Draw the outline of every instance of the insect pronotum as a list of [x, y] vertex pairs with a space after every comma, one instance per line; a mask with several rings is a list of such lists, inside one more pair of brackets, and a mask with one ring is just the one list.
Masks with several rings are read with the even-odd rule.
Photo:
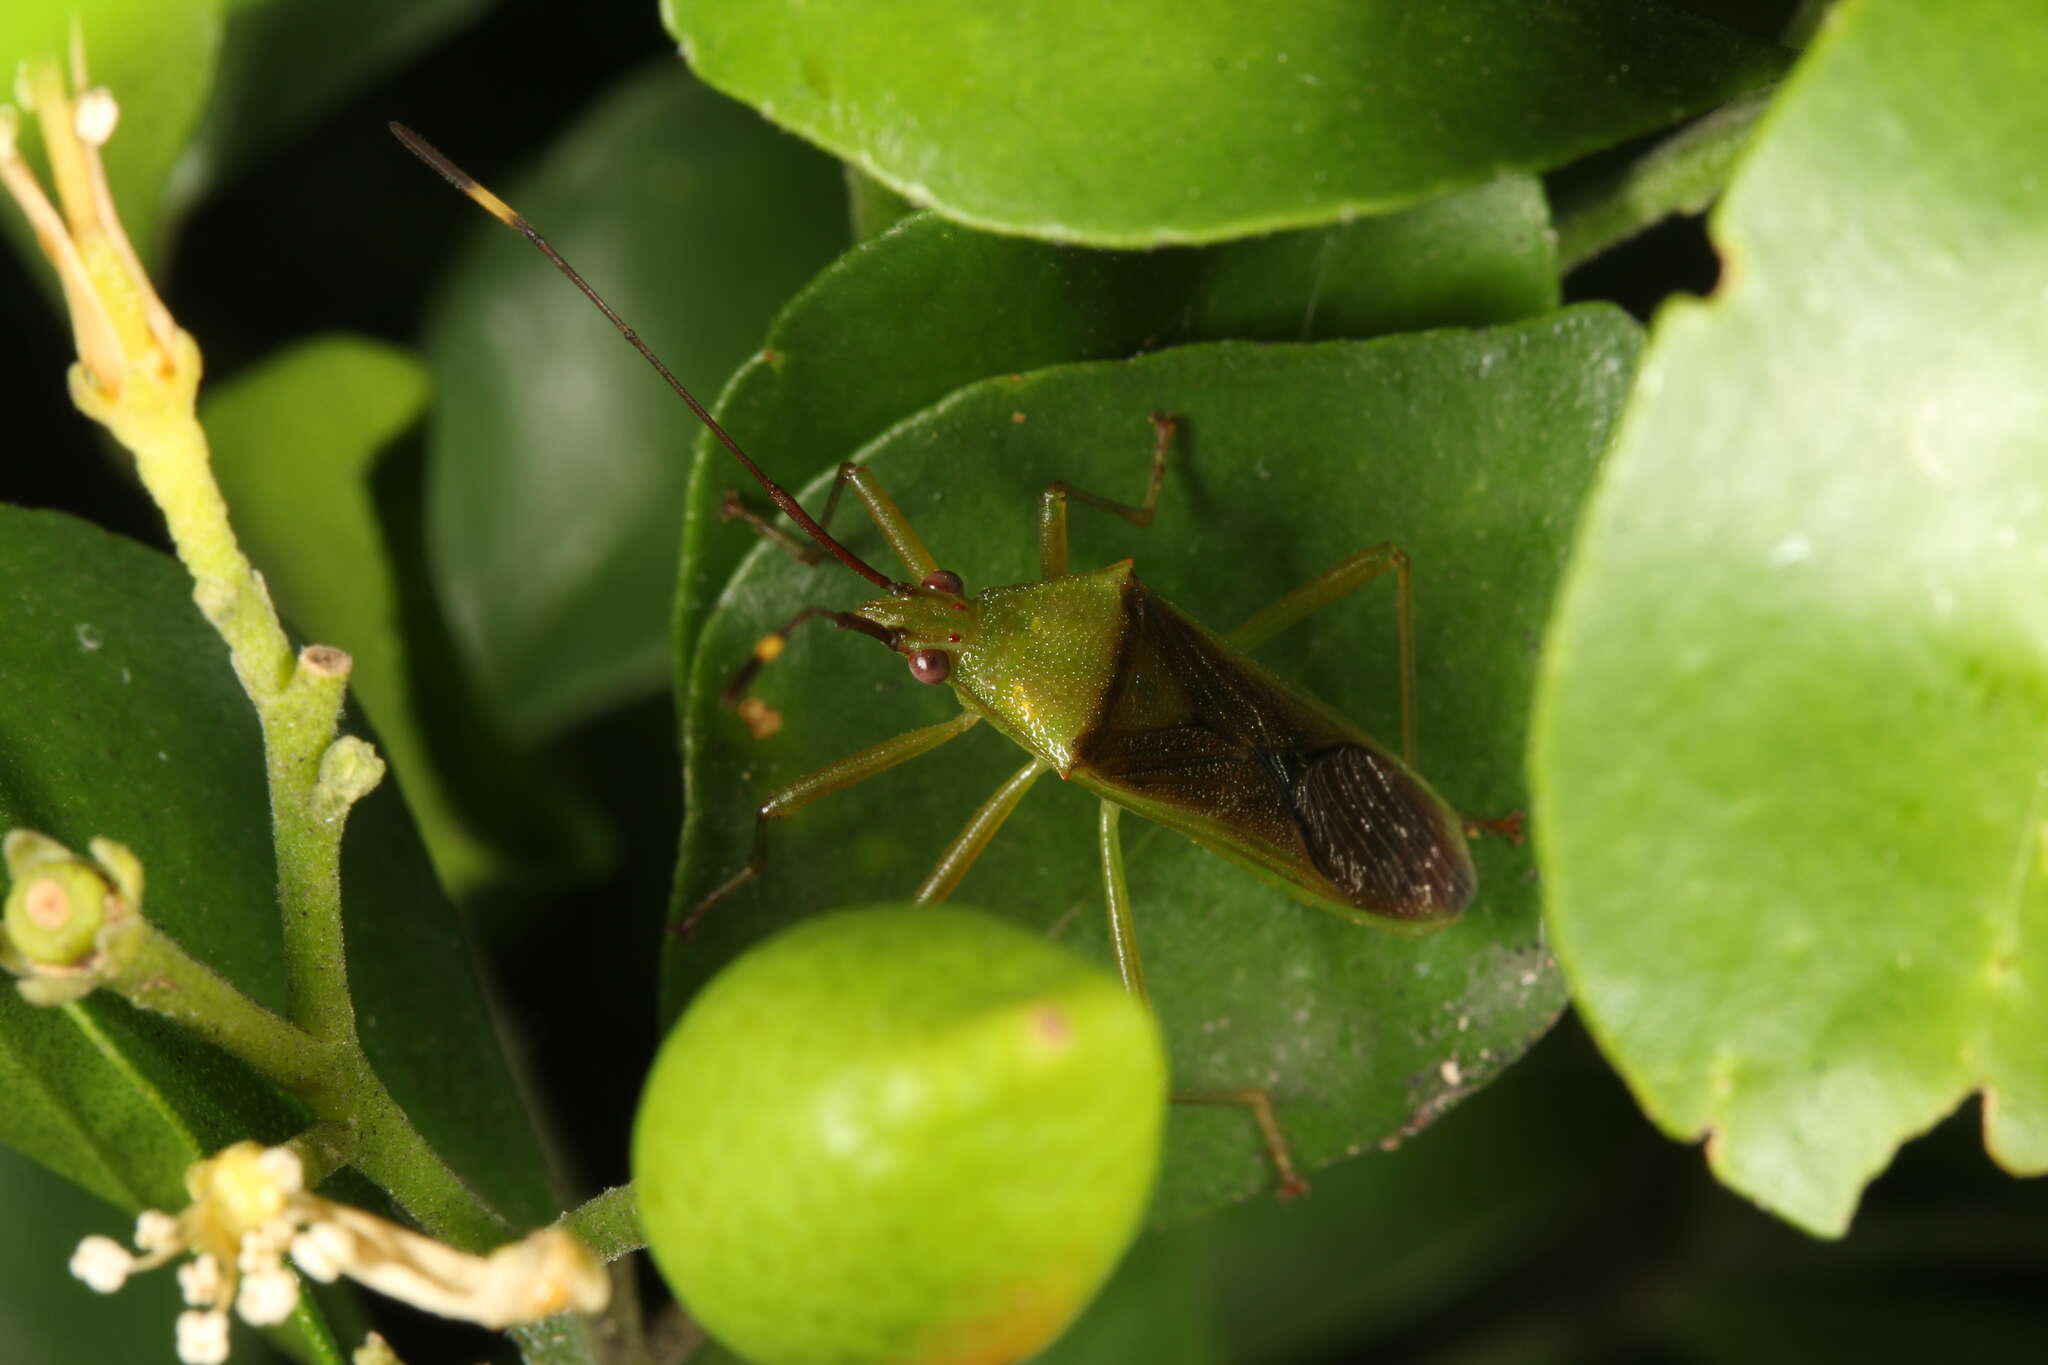
[[[1133, 506], [1054, 482], [1043, 492], [1038, 521], [1041, 579], [967, 595], [961, 576], [940, 566], [868, 468], [844, 462], [821, 522], [757, 465], [633, 330], [525, 219], [401, 124], [393, 134], [460, 191], [528, 239], [593, 302], [817, 549], [729, 503], [762, 534], [812, 554], [825, 552], [883, 592], [847, 610], [807, 606], [761, 640], [724, 695], [756, 727], [766, 710], [744, 694], [755, 673], [778, 657], [794, 628], [817, 619], [869, 636], [904, 656], [918, 682], [951, 685], [963, 708], [954, 719], [901, 734], [801, 777], [766, 795], [757, 809], [759, 826], [921, 755], [986, 720], [1031, 756], [968, 820], [913, 896], [934, 904], [948, 896], [1039, 776], [1053, 770], [1100, 797], [1099, 842], [1112, 943], [1124, 985], [1142, 996], [1145, 986], [1123, 868], [1117, 818], [1126, 808], [1172, 828], [1309, 903], [1357, 921], [1436, 925], [1458, 915], [1477, 888], [1465, 821], [1416, 774], [1409, 558], [1396, 544], [1380, 543], [1354, 553], [1221, 636], [1173, 608], [1136, 577], [1131, 560], [1080, 573], [1068, 571], [1067, 506], [1080, 501], [1144, 527], [1151, 522], [1165, 476], [1176, 420], [1153, 413], [1155, 438], [1145, 498]], [[1252, 661], [1246, 651], [1391, 569], [1395, 577], [1401, 683], [1402, 751], [1398, 760], [1335, 710]], [[896, 580], [860, 558], [825, 529], [841, 493], [850, 488], [911, 577]], [[1274, 1160], [1283, 1197], [1303, 1190], [1263, 1090], [1179, 1092], [1178, 1102], [1239, 1104], [1252, 1109]], [[759, 873], [764, 856], [759, 838], [747, 863], [699, 903], [679, 929], [687, 934], [708, 908]], [[1492, 826], [1515, 836], [1517, 816]]]

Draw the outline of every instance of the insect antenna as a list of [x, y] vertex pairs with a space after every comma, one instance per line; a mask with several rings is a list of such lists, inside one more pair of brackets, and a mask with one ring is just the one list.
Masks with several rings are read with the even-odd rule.
[[880, 587], [900, 596], [912, 592], [912, 586], [882, 574], [840, 543], [801, 507], [793, 495], [768, 476], [746, 453], [642, 339], [602, 297], [523, 216], [449, 160], [423, 138], [404, 125], [393, 121], [388, 126], [396, 138], [455, 188], [506, 225], [521, 233], [604, 314], [622, 336], [656, 371], [704, 425], [756, 479], [773, 502], [805, 531], [811, 539], [849, 568]]

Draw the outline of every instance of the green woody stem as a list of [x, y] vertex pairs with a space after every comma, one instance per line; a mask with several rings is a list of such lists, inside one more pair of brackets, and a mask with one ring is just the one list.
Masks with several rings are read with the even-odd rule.
[[244, 1061], [263, 1076], [300, 1097], [327, 1136], [324, 1143], [385, 1189], [428, 1230], [465, 1250], [480, 1250], [500, 1242], [514, 1229], [485, 1204], [434, 1151], [375, 1074], [352, 1036], [342, 1041], [322, 1039], [261, 1007], [148, 923], [138, 920], [127, 929], [114, 953], [118, 963], [103, 984], [138, 1006], [164, 1015]]
[[560, 1221], [583, 1242], [608, 1262], [642, 1248], [646, 1245], [645, 1235], [640, 1225], [634, 1188], [630, 1183], [608, 1189], [563, 1216]]
[[[71, 395], [82, 413], [105, 426], [135, 457], [138, 476], [163, 513], [178, 556], [192, 574], [194, 600], [228, 646], [233, 670], [256, 710], [264, 740], [287, 978], [287, 1018], [271, 1014], [142, 920], [108, 927], [109, 942], [94, 978], [142, 1007], [165, 1014], [241, 1058], [303, 1100], [346, 1158], [384, 1187], [431, 1231], [472, 1249], [502, 1240], [509, 1227], [437, 1156], [377, 1077], [360, 1045], [347, 980], [339, 867], [347, 811], [382, 778], [383, 763], [365, 741], [337, 734], [351, 662], [344, 651], [317, 645], [295, 652], [262, 583], [236, 541], [196, 409], [202, 355], [156, 295], [120, 224], [98, 155], [118, 112], [108, 91], [90, 90], [73, 99], [55, 62], [30, 63], [23, 74], [62, 205], [52, 205], [16, 146], [14, 110], [0, 120], [0, 185], [23, 209], [62, 281], [81, 357], [70, 373]], [[52, 1001], [67, 998], [62, 970], [27, 981]], [[140, 902], [140, 869], [132, 875], [129, 901]]]
[[335, 1067], [340, 1051], [250, 1000], [226, 980], [145, 921], [127, 930], [119, 954], [122, 966], [105, 984], [138, 1006], [163, 1015], [232, 1054], [281, 1087], [297, 1090]]

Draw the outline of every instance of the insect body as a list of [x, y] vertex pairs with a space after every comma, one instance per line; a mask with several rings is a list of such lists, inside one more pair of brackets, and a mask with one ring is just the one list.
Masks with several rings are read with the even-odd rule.
[[[1145, 499], [1128, 505], [1056, 483], [1045, 489], [1039, 513], [1040, 580], [966, 595], [961, 576], [940, 566], [867, 468], [845, 463], [821, 521], [758, 467], [638, 337], [525, 220], [408, 131], [393, 125], [399, 138], [465, 194], [534, 242], [613, 322], [814, 545], [883, 591], [848, 611], [808, 606], [761, 640], [725, 694], [760, 734], [766, 707], [744, 695], [754, 673], [780, 655], [793, 628], [817, 619], [873, 637], [904, 656], [918, 682], [951, 685], [963, 707], [958, 717], [893, 737], [769, 792], [757, 810], [763, 824], [919, 756], [985, 720], [1025, 749], [1031, 758], [973, 813], [914, 894], [919, 902], [943, 901], [1038, 778], [1052, 771], [1101, 797], [1099, 837], [1106, 899], [1119, 970], [1133, 992], [1145, 992], [1116, 823], [1126, 808], [1176, 830], [1303, 900], [1354, 920], [1425, 926], [1452, 918], [1471, 900], [1476, 879], [1459, 816], [1414, 773], [1413, 664], [1408, 558], [1391, 543], [1363, 548], [1230, 631], [1216, 635], [1171, 606], [1138, 579], [1130, 559], [1090, 572], [1068, 572], [1067, 508], [1075, 500], [1148, 526], [1159, 496], [1176, 422], [1155, 414], [1156, 441]], [[1402, 757], [1397, 759], [1331, 708], [1258, 666], [1246, 651], [1390, 569], [1395, 574], [1401, 669]], [[896, 580], [863, 560], [825, 530], [835, 505], [850, 488], [910, 576]], [[1295, 1174], [1263, 1091], [1247, 1089], [1178, 1094], [1181, 1102], [1245, 1104], [1257, 1116], [1287, 1194], [1305, 1188]], [[679, 928], [686, 934], [709, 908], [758, 873], [764, 859], [759, 837], [749, 862], [698, 904]], [[728, 499], [728, 507], [789, 549], [792, 539]]]
[[[960, 575], [941, 568], [867, 467], [843, 464], [826, 513], [851, 488], [916, 583], [887, 581], [888, 593], [845, 612], [809, 607], [757, 644], [754, 663], [733, 680], [725, 700], [739, 705], [756, 668], [781, 655], [791, 629], [817, 619], [873, 636], [905, 656], [919, 682], [951, 684], [964, 710], [951, 721], [907, 732], [805, 775], [769, 794], [757, 810], [763, 824], [909, 760], [986, 719], [1032, 757], [974, 813], [917, 890], [921, 902], [944, 900], [1039, 776], [1051, 770], [1100, 797], [1104, 890], [1119, 967], [1132, 990], [1145, 990], [1115, 827], [1120, 810], [1132, 810], [1178, 831], [1307, 902], [1355, 920], [1423, 927], [1454, 917], [1471, 899], [1476, 880], [1459, 817], [1409, 769], [1333, 709], [1253, 663], [1245, 651], [1337, 597], [1394, 570], [1400, 626], [1404, 757], [1413, 752], [1408, 564], [1398, 547], [1381, 543], [1350, 556], [1223, 637], [1210, 632], [1150, 591], [1128, 559], [1092, 572], [1068, 572], [1066, 507], [1077, 499], [1145, 526], [1158, 499], [1176, 423], [1155, 413], [1156, 443], [1146, 498], [1130, 506], [1054, 483], [1039, 511], [1040, 581], [965, 594]], [[749, 863], [698, 904], [683, 929], [760, 871], [764, 858], [758, 831]]]
[[1458, 818], [1426, 785], [1334, 710], [1279, 679], [1153, 593], [1126, 559], [1101, 570], [988, 590], [973, 600], [932, 586], [866, 603], [852, 614], [882, 628], [919, 671], [950, 683], [965, 709], [989, 721], [1049, 769], [1114, 803], [1183, 833], [1303, 899], [1355, 919], [1442, 920], [1468, 903], [1476, 882]]

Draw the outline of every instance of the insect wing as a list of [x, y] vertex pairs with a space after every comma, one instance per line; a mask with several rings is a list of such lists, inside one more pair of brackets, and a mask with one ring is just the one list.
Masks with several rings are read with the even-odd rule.
[[1405, 919], [1430, 919], [1461, 910], [1473, 894], [1477, 880], [1458, 825], [1446, 819], [1441, 802], [1408, 771], [1386, 755], [1358, 744], [1340, 744], [1313, 754], [1295, 781], [1291, 792], [1294, 813], [1310, 856], [1324, 876], [1347, 893], [1350, 903]]
[[1128, 600], [1126, 645], [1100, 720], [1082, 740], [1074, 777], [1108, 797], [1245, 863], [1324, 907], [1417, 922], [1449, 918], [1469, 902], [1476, 880], [1458, 820], [1434, 791], [1335, 712], [1242, 656], [1135, 581]]

